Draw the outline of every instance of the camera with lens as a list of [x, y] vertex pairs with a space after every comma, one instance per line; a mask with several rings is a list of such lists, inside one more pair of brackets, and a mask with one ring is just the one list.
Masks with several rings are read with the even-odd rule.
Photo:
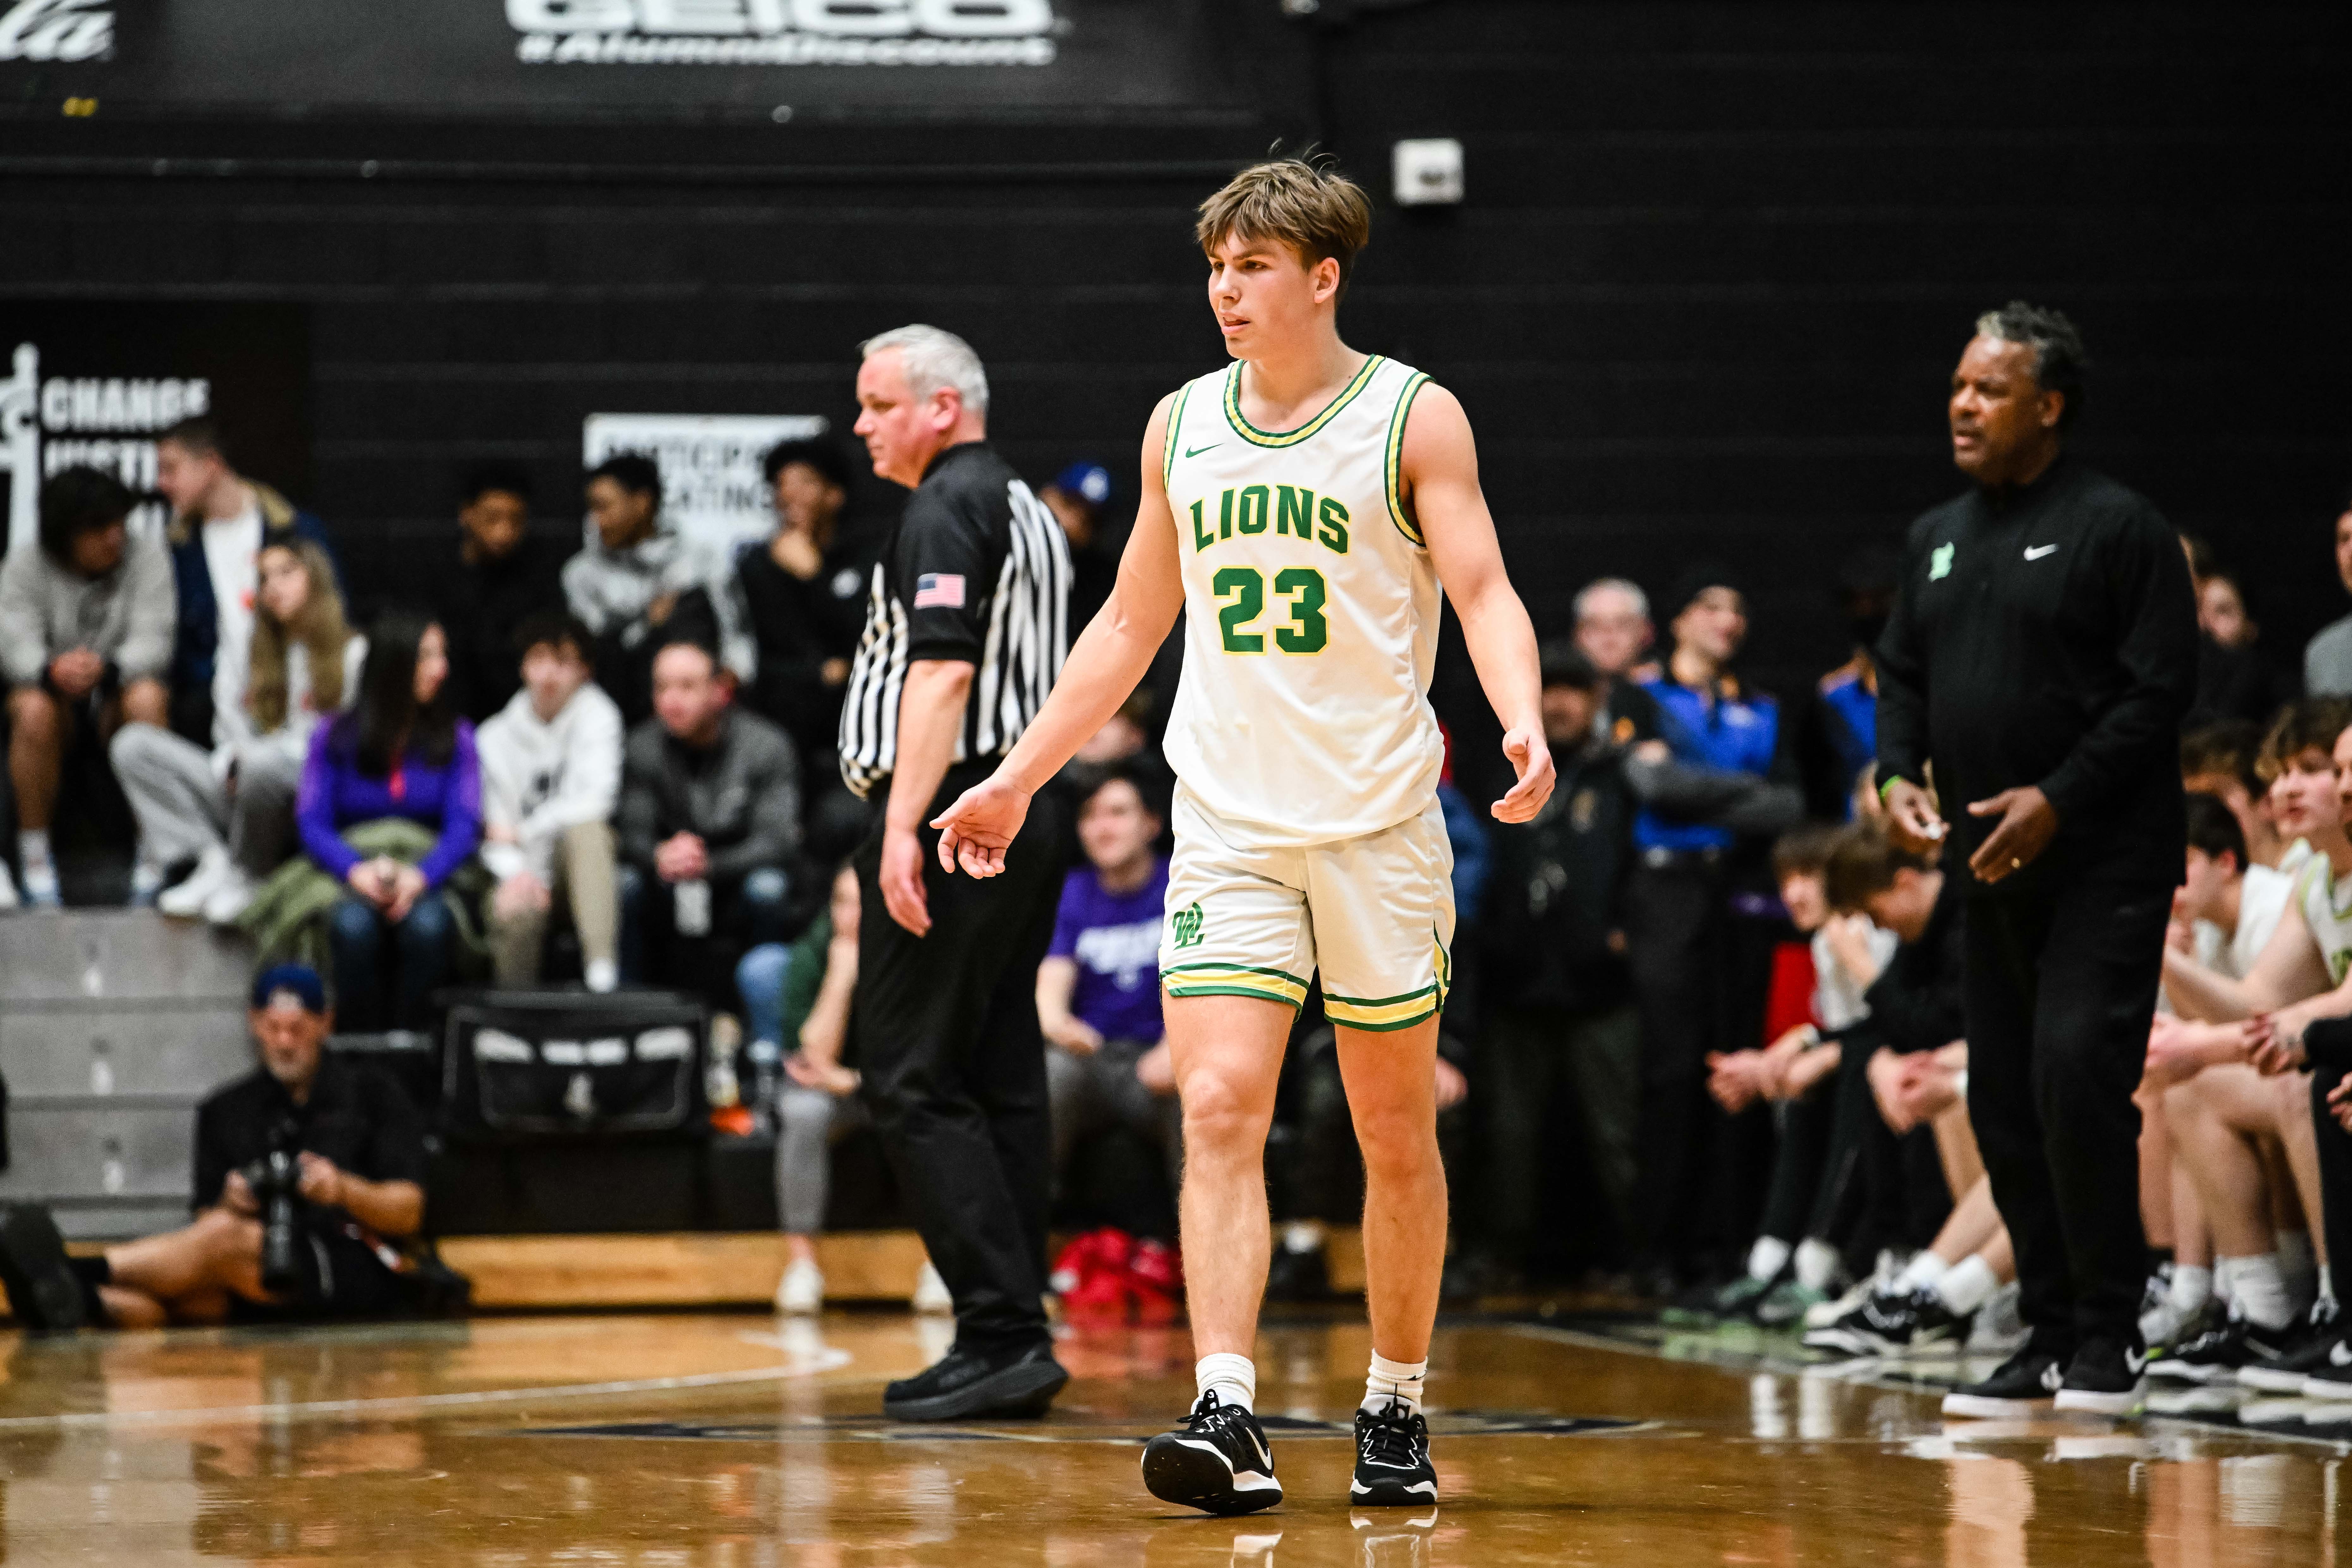
[[298, 1154], [299, 1130], [289, 1118], [270, 1131], [268, 1152], [243, 1167], [242, 1173], [258, 1207], [263, 1230], [260, 1262], [263, 1288], [276, 1294], [294, 1294], [301, 1283], [298, 1261], [300, 1240], [299, 1215], [304, 1203], [299, 1192], [301, 1171]]

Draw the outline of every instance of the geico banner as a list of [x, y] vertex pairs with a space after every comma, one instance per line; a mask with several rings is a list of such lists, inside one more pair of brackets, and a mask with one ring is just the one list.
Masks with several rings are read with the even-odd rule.
[[143, 500], [131, 521], [137, 531], [160, 530], [167, 520], [155, 489], [155, 437], [184, 417], [213, 419], [232, 458], [242, 470], [302, 497], [310, 488], [308, 324], [299, 307], [0, 300], [0, 488], [11, 549], [37, 532], [40, 488], [48, 476], [84, 465], [111, 473]]
[[0, 100], [40, 106], [52, 98], [95, 102], [101, 112], [125, 108], [367, 110], [551, 115], [623, 109], [706, 114], [714, 107], [758, 110], [782, 121], [799, 107], [824, 110], [1178, 107], [1229, 99], [1226, 73], [1214, 69], [1199, 0], [404, 0], [398, 5], [322, 5], [313, 0], [0, 0]]

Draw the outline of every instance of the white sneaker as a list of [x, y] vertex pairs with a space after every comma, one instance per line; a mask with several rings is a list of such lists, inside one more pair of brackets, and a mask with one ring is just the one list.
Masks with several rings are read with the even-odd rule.
[[585, 963], [583, 979], [587, 990], [593, 994], [610, 994], [618, 988], [617, 966], [613, 960], [594, 960]]
[[63, 908], [60, 886], [53, 862], [26, 867], [21, 882], [22, 905], [30, 909], [58, 910]]
[[798, 1316], [813, 1315], [821, 1311], [824, 1304], [825, 1283], [820, 1268], [813, 1259], [798, 1258], [792, 1262], [783, 1273], [774, 1296], [775, 1310], [782, 1314]]
[[196, 919], [204, 914], [207, 902], [234, 868], [226, 847], [215, 844], [204, 849], [194, 870], [177, 885], [163, 892], [156, 900], [156, 907], [163, 914], [177, 919]]
[[226, 874], [214, 892], [203, 903], [203, 915], [207, 921], [215, 926], [226, 927], [235, 925], [252, 902], [258, 889], [245, 869], [232, 863]]
[[927, 1259], [923, 1266], [911, 1298], [912, 1310], [919, 1314], [932, 1315], [951, 1314], [955, 1309], [952, 1297], [934, 1266]]
[[4, 861], [0, 863], [0, 911], [15, 910], [20, 907], [21, 900], [15, 878]]

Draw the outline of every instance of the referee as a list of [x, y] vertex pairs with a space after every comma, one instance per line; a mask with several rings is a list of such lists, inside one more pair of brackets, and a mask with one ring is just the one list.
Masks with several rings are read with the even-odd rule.
[[946, 1358], [885, 1391], [885, 1415], [911, 1421], [1042, 1413], [1067, 1378], [1054, 1357], [1043, 1305], [1050, 1148], [1043, 1046], [1034, 1005], [1035, 974], [1048, 945], [1059, 887], [1058, 822], [1041, 796], [1003, 876], [988, 881], [942, 873], [928, 820], [992, 772], [1042, 705], [1064, 658], [1070, 566], [1059, 526], [986, 440], [987, 385], [981, 361], [961, 338], [918, 324], [882, 334], [863, 344], [856, 426], [878, 475], [914, 490], [875, 571], [866, 621], [845, 699], [838, 746], [847, 787], [885, 809], [854, 859], [862, 896], [854, 1027], [866, 1096], [930, 1257], [955, 1300], [957, 1338]]
[[1952, 380], [1948, 416], [1955, 462], [1974, 487], [1914, 522], [1896, 602], [1879, 648], [1878, 771], [1895, 838], [1915, 851], [1942, 845], [1947, 870], [1967, 877], [1965, 1006], [1969, 1053], [1969, 1108], [1999, 1207], [2014, 1242], [2029, 1342], [1987, 1379], [1948, 1398], [1947, 1415], [2002, 1416], [2049, 1409], [2125, 1415], [2141, 1405], [2146, 1359], [2136, 1321], [2147, 1261], [2136, 1184], [2138, 1115], [2131, 1098], [2142, 1070], [2172, 891], [2181, 876], [2185, 827], [2177, 730], [2195, 689], [2198, 636], [2183, 553], [2174, 531], [2149, 502], [2066, 455], [2063, 437], [2083, 406], [2084, 344], [2060, 312], [2015, 302], [1980, 317]]

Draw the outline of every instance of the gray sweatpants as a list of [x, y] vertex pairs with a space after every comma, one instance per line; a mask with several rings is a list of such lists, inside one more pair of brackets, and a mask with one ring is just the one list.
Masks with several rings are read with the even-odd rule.
[[858, 1095], [840, 1097], [786, 1080], [782, 1087], [778, 1105], [779, 1131], [775, 1166], [781, 1228], [786, 1235], [811, 1236], [820, 1233], [829, 1199], [831, 1147], [837, 1140], [867, 1124], [870, 1117]]
[[197, 857], [209, 847], [225, 847], [241, 868], [256, 879], [268, 875], [292, 853], [295, 841], [293, 808], [302, 764], [278, 746], [263, 744], [240, 750], [232, 788], [215, 777], [208, 752], [176, 734], [151, 724], [131, 723], [117, 731], [109, 749], [112, 766], [138, 820], [145, 858], [163, 867]]
[[1157, 1095], [1138, 1079], [1134, 1063], [1151, 1047], [1130, 1040], [1112, 1040], [1090, 1056], [1080, 1056], [1048, 1044], [1045, 1049], [1051, 1131], [1054, 1187], [1058, 1200], [1072, 1153], [1083, 1139], [1113, 1127], [1121, 1127], [1154, 1146], [1162, 1156], [1173, 1192], [1181, 1188], [1181, 1110], [1176, 1095]]

